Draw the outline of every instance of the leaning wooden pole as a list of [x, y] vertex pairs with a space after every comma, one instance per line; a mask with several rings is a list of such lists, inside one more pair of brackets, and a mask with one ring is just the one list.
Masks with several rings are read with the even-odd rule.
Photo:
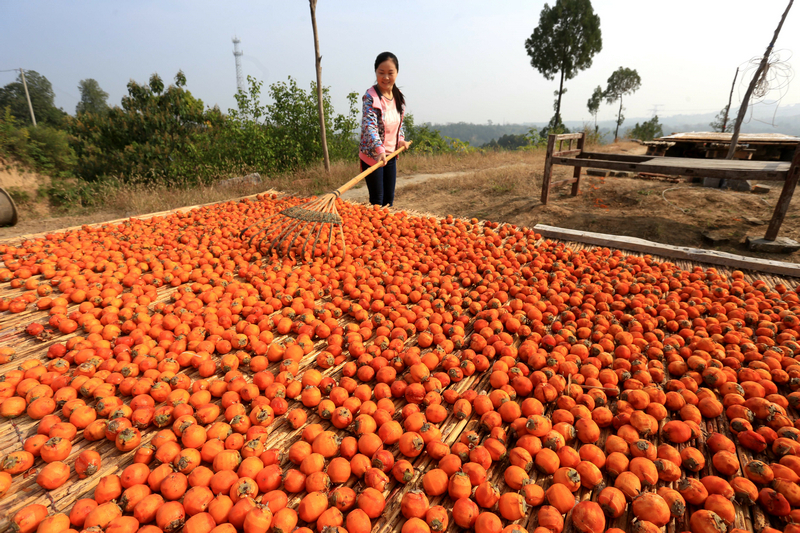
[[721, 130], [722, 133], [725, 133], [727, 126], [730, 109], [732, 102], [732, 98], [735, 86], [736, 80], [738, 77], [739, 68], [737, 67], [736, 71], [732, 85], [729, 97], [729, 101], [725, 109], [725, 113]]
[[314, 40], [317, 84], [318, 111], [319, 116], [321, 143], [323, 148], [324, 164], [326, 172], [330, 173], [330, 162], [327, 144], [322, 83], [321, 80], [321, 58], [319, 50], [319, 43], [316, 20], [315, 12], [317, 0], [309, 0]]
[[730, 160], [733, 159], [737, 144], [741, 126], [749, 104], [749, 100], [762, 74], [765, 70], [767, 66], [769, 58], [786, 17], [794, 1], [790, 0], [788, 6], [783, 14], [779, 24], [775, 31], [771, 42], [767, 48], [760, 64], [749, 85], [739, 109], [733, 132], [729, 149], [726, 159]]

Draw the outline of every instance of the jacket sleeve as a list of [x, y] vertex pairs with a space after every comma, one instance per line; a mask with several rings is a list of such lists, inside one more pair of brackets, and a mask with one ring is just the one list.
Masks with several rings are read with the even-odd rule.
[[367, 93], [363, 98], [362, 120], [361, 127], [361, 151], [368, 154], [378, 154], [385, 153], [385, 149], [378, 130], [378, 120], [377, 115], [373, 106], [373, 98]]

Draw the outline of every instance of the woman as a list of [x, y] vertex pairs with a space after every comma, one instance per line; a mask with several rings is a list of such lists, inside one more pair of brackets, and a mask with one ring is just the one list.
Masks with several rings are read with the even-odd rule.
[[388, 51], [377, 56], [374, 65], [377, 83], [368, 89], [363, 98], [363, 108], [360, 147], [360, 156], [362, 172], [378, 162], [383, 162], [383, 166], [378, 168], [366, 177], [369, 193], [370, 203], [382, 206], [389, 206], [393, 204], [396, 179], [396, 158], [387, 161], [387, 156], [393, 152], [410, 144], [405, 139], [403, 126], [405, 111], [404, 96], [395, 84], [399, 69], [399, 64], [396, 56]]

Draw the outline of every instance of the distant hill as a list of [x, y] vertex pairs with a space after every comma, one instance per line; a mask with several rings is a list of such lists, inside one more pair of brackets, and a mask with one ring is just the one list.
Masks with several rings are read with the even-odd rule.
[[437, 124], [431, 124], [430, 127], [437, 130], [444, 136], [458, 139], [462, 141], [467, 142], [472, 146], [481, 146], [493, 140], [496, 140], [505, 135], [527, 134], [530, 129], [534, 127], [534, 123], [528, 124], [475, 124], [460, 122], [459, 123]]
[[[516, 124], [475, 124], [460, 122], [443, 124], [428, 124], [428, 126], [439, 131], [442, 135], [468, 142], [473, 146], [481, 146], [504, 135], [527, 134], [532, 128], [541, 129], [547, 122], [536, 122]], [[747, 115], [742, 126], [742, 133], [779, 133], [800, 136], [800, 104], [796, 104], [777, 108], [759, 109], [754, 113]], [[659, 117], [659, 121], [663, 126], [664, 134], [695, 131], [711, 131], [710, 123], [715, 119], [716, 113], [687, 114]], [[613, 141], [614, 120], [597, 122], [601, 133], [605, 133], [604, 142]], [[651, 117], [627, 117], [621, 128], [621, 134], [636, 124], [650, 120]], [[565, 121], [565, 125], [572, 131], [582, 130], [584, 123], [580, 121]], [[736, 117], [734, 108], [729, 120], [734, 121]]]

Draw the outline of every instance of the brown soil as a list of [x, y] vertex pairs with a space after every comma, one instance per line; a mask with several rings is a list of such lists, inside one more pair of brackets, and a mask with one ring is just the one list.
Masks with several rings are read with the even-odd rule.
[[[748, 251], [745, 236], [763, 237], [780, 192], [780, 185], [773, 183], [768, 194], [756, 194], [701, 187], [697, 184], [685, 182], [676, 183], [638, 178], [582, 176], [580, 193], [574, 197], [570, 195], [570, 186], [563, 185], [553, 189], [548, 205], [542, 205], [540, 199], [544, 153], [539, 151], [524, 153], [511, 152], [503, 156], [475, 156], [449, 161], [444, 165], [435, 165], [430, 160], [411, 156], [401, 162], [394, 208], [443, 216], [450, 214], [462, 217], [484, 219], [531, 227], [539, 223], [553, 226], [641, 238], [667, 244], [717, 250], [774, 260], [800, 262], [800, 252], [789, 254], [760, 254]], [[39, 204], [21, 206], [20, 222], [14, 228], [0, 228], [0, 240], [78, 225], [95, 223], [140, 213], [123, 213], [112, 211], [63, 217], [53, 216]], [[779, 235], [800, 241], [800, 199], [796, 194]], [[644, 147], [634, 143], [620, 143], [593, 149], [626, 153], [644, 153]], [[366, 201], [366, 189], [363, 185], [344, 195], [350, 201]], [[572, 168], [555, 167], [553, 181], [571, 177]], [[703, 235], [712, 234], [716, 240], [712, 242]]]

